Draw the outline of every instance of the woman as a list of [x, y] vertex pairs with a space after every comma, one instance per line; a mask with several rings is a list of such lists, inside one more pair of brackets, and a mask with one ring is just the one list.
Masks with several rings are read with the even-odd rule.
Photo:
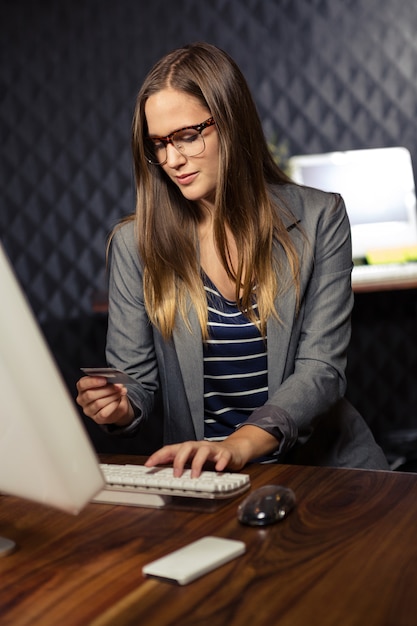
[[273, 163], [251, 95], [239, 68], [227, 54], [212, 45], [202, 43], [184, 47], [165, 56], [149, 73], [138, 95], [133, 124], [133, 150], [137, 195], [136, 215], [126, 220], [113, 234], [110, 250], [109, 317], [107, 361], [132, 376], [132, 385], [112, 385], [100, 377], [83, 377], [78, 383], [78, 401], [86, 414], [114, 434], [136, 434], [156, 411], [157, 402], [162, 396], [164, 447], [151, 455], [146, 464], [172, 463], [177, 476], [189, 462], [196, 477], [208, 461], [219, 471], [226, 468], [238, 470], [250, 461], [260, 459], [385, 468], [385, 459], [359, 415], [342, 400], [346, 388], [345, 371], [352, 305], [350, 228], [341, 197], [297, 186]]

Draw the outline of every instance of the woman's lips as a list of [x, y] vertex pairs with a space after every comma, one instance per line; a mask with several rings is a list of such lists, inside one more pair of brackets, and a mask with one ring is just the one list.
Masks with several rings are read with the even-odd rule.
[[198, 174], [197, 172], [192, 172], [192, 173], [180, 175], [181, 176], [176, 176], [176, 179], [179, 185], [187, 185], [194, 181]]

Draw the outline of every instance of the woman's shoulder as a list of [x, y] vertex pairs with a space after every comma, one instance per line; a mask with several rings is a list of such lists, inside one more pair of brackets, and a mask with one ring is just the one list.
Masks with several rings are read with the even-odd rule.
[[320, 218], [323, 214], [340, 210], [344, 213], [345, 209], [344, 202], [338, 193], [327, 192], [314, 188], [291, 183], [272, 187], [272, 193], [278, 206], [290, 215], [290, 219], [295, 218], [303, 222], [315, 221]]
[[124, 245], [129, 247], [129, 248], [133, 245], [137, 247], [137, 241], [135, 224], [135, 220], [133, 216], [125, 218], [116, 225], [113, 230], [110, 236], [110, 240], [112, 244], [117, 246]]
[[109, 243], [109, 249], [112, 256], [117, 255], [124, 258], [131, 257], [138, 260], [138, 239], [136, 233], [136, 225], [134, 217], [128, 217], [121, 221], [113, 230], [110, 236]]
[[294, 204], [299, 203], [302, 205], [307, 204], [316, 204], [320, 206], [333, 204], [340, 198], [339, 194], [325, 191], [316, 188], [300, 185], [296, 183], [289, 183], [283, 185], [275, 186], [273, 189], [275, 194], [279, 197], [293, 202]]

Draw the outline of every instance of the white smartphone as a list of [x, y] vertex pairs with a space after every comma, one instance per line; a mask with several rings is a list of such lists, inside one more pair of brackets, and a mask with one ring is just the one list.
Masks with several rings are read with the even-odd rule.
[[246, 545], [241, 541], [211, 536], [207, 536], [144, 566], [142, 570], [144, 575], [162, 580], [185, 585], [216, 568], [245, 553]]

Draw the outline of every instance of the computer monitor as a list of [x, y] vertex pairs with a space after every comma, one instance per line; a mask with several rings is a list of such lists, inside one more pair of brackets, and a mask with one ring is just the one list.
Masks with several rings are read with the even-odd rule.
[[0, 276], [1, 294], [0, 317], [0, 492], [35, 501], [76, 515], [103, 487], [104, 482], [96, 455], [76, 407], [63, 381], [4, 250], [0, 244]]
[[417, 225], [415, 185], [411, 157], [409, 151], [403, 147], [392, 147], [294, 156], [289, 159], [290, 174], [295, 182], [308, 186], [340, 193], [344, 198], [351, 226], [353, 259], [364, 258], [370, 251], [384, 249], [400, 248], [417, 245]]

